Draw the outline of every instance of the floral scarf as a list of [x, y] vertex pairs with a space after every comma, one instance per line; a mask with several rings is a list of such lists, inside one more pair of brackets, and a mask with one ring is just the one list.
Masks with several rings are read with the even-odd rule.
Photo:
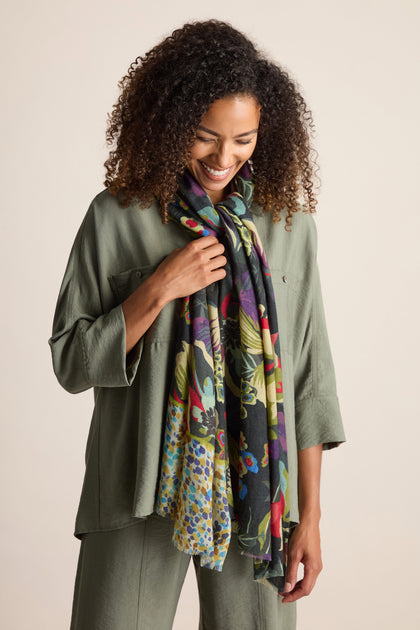
[[290, 523], [287, 456], [278, 324], [272, 282], [265, 254], [249, 209], [254, 186], [246, 163], [234, 178], [233, 192], [215, 206], [187, 169], [183, 175], [175, 202], [169, 206], [169, 216], [197, 237], [213, 234], [224, 244], [227, 261], [225, 278], [183, 299], [172, 384], [170, 389], [159, 486], [155, 512], [175, 520], [173, 541], [177, 548], [187, 553], [200, 555], [200, 566], [221, 570], [229, 545], [232, 529], [237, 530], [240, 552], [254, 558], [254, 578], [269, 583], [279, 591], [283, 591]]

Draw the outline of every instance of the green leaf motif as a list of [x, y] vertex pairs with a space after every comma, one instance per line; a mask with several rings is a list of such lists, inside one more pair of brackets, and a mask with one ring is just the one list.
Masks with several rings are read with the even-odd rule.
[[183, 399], [188, 389], [187, 362], [187, 353], [190, 345], [183, 341], [183, 349], [178, 353], [176, 357], [175, 376], [176, 384], [178, 389]]
[[243, 308], [240, 306], [239, 313], [239, 319], [241, 331], [241, 339], [244, 346], [244, 351], [250, 352], [252, 354], [261, 354], [263, 350], [260, 330], [258, 325], [258, 331], [252, 318], [244, 312]]
[[264, 518], [260, 523], [258, 529], [258, 539], [260, 546], [260, 550], [262, 551], [264, 547], [266, 542], [267, 534], [268, 527], [270, 523], [271, 512], [268, 512]]

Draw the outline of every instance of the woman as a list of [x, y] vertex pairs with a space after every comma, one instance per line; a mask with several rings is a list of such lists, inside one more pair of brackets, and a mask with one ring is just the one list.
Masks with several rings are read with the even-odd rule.
[[[81, 541], [71, 629], [170, 628], [189, 561], [193, 557], [200, 597], [200, 628], [295, 628], [295, 601], [311, 591], [321, 569], [319, 484], [322, 451], [345, 441], [324, 317], [316, 259], [315, 203], [309, 132], [313, 120], [301, 95], [287, 74], [260, 54], [245, 36], [224, 22], [212, 21], [185, 25], [132, 65], [120, 85], [123, 90], [110, 118], [107, 137], [112, 150], [106, 164], [106, 189], [93, 200], [75, 239], [58, 299], [50, 343], [55, 373], [65, 389], [75, 393], [94, 387], [95, 404], [86, 450], [86, 471], [74, 533]], [[304, 578], [297, 582], [298, 563], [304, 563]]]

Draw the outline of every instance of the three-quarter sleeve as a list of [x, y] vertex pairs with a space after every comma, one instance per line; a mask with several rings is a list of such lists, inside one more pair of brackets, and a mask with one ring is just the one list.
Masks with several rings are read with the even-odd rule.
[[[141, 356], [143, 340], [139, 340], [132, 350], [126, 355], [126, 332], [124, 315], [120, 304], [109, 307], [110, 302], [106, 263], [99, 249], [100, 241], [109, 240], [109, 235], [97, 235], [92, 213], [88, 211], [73, 244], [59, 293], [54, 316], [52, 335], [48, 341], [51, 349], [54, 372], [60, 384], [71, 393], [79, 393], [93, 386], [106, 387], [122, 387], [132, 385]], [[108, 248], [113, 244], [107, 242]]]
[[317, 236], [315, 223], [312, 219], [311, 224], [310, 244], [311, 258], [308, 267], [307, 280], [304, 284], [304, 296], [300, 303], [300, 319], [303, 324], [302, 339], [299, 354], [295, 363], [295, 414], [296, 436], [298, 450], [310, 447], [322, 443], [324, 451], [335, 447], [346, 440], [337, 393], [335, 372], [326, 324], [318, 265], [316, 259]]

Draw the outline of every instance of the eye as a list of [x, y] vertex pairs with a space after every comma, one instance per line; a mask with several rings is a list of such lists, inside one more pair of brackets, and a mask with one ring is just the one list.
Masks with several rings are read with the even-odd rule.
[[206, 138], [196, 135], [196, 139], [202, 142], [209, 143], [209, 142], [213, 142], [213, 139], [211, 138]]
[[246, 145], [251, 143], [253, 141], [251, 140], [244, 141], [242, 140], [237, 140], [237, 143], [241, 145]]

